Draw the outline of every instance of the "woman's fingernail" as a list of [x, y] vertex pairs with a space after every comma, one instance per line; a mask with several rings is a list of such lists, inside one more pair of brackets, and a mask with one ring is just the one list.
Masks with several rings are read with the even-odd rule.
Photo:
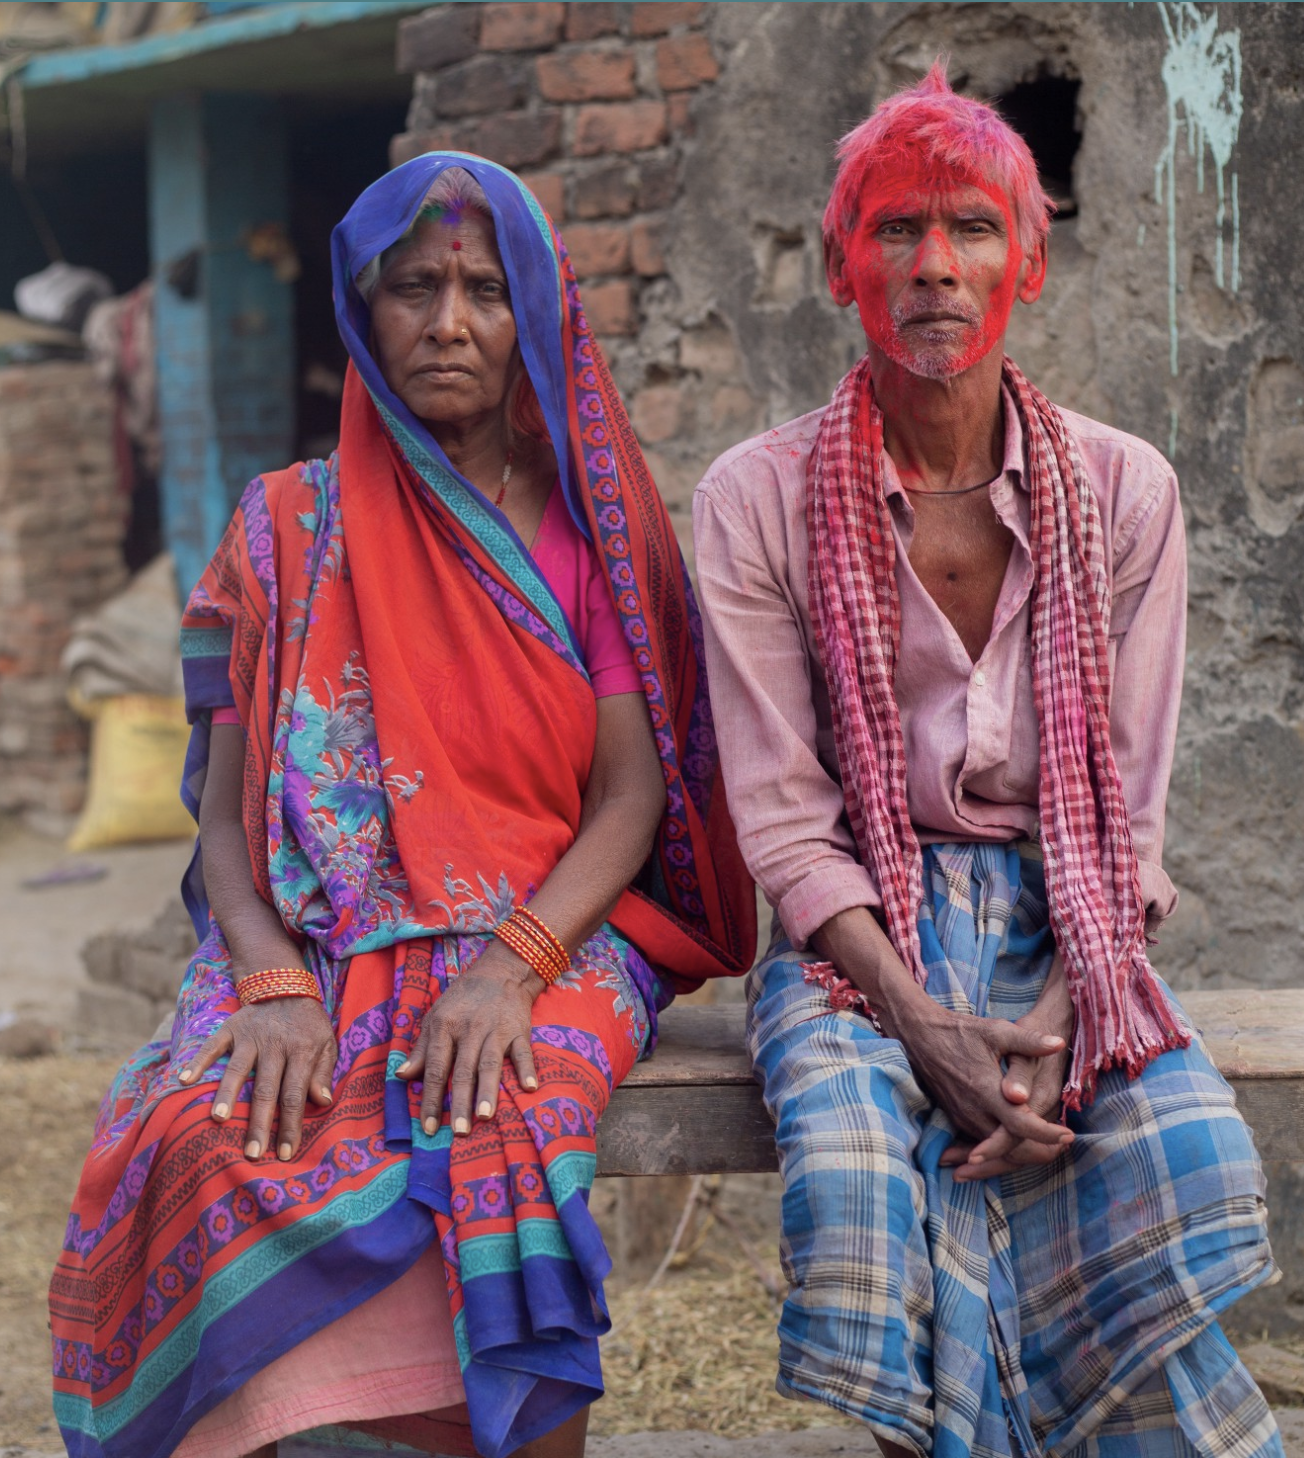
[[538, 1087], [538, 1082], [535, 1077], [529, 1076], [524, 1080], [524, 1086], [527, 1091], [535, 1091]]
[[469, 1132], [469, 1121], [463, 1117], [459, 1117], [454, 1120], [454, 1132], [457, 1134], [465, 1134]]
[[1063, 1040], [1055, 1035], [1043, 1035], [1040, 1040], [1043, 1047], [1050, 1048], [1056, 1048], [1060, 1046]]
[[261, 1151], [261, 1146], [258, 1140], [252, 1140], [247, 1143], [244, 1153], [246, 1157], [251, 1160], [257, 1160]]
[[178, 1076], [180, 1081], [187, 1082], [191, 1079], [192, 1073], [189, 1067], [183, 1067], [180, 1071]]
[[1011, 1085], [1012, 1092], [1019, 1094], [1026, 1097], [1028, 1093], [1026, 1086], [1021, 1083], [1016, 1082]]
[[486, 1099], [479, 1104], [477, 1111], [477, 1116], [483, 1119], [489, 1118], [492, 1114], [492, 1106]]
[[410, 1062], [405, 1061], [399, 1065], [396, 1071], [400, 1074], [406, 1074], [411, 1068]]
[[229, 1113], [229, 1108], [227, 1104], [223, 1103], [218, 1103], [213, 1106], [212, 1114], [215, 1119], [225, 1119]]
[[324, 1086], [323, 1086], [320, 1092], [320, 1096], [323, 1102], [330, 1103], [333, 1097], [330, 1089]]
[[279, 1160], [287, 1161], [291, 1158], [292, 1152], [292, 1146], [288, 1143], [281, 1143], [278, 1153]]
[[437, 1131], [437, 1120], [433, 1117], [427, 1117], [424, 1122], [424, 1132], [428, 1135], [434, 1135]]

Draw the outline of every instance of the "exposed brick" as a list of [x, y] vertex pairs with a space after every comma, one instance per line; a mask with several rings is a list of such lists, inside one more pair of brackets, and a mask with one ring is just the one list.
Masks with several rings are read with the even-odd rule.
[[604, 166], [574, 179], [572, 183], [573, 212], [577, 218], [626, 217], [634, 208], [636, 185], [630, 164], [622, 161], [611, 165]]
[[667, 37], [657, 43], [657, 76], [659, 84], [664, 91], [686, 90], [714, 80], [719, 75], [719, 65], [715, 58], [708, 37], [699, 32]]
[[540, 93], [546, 100], [562, 102], [628, 99], [636, 94], [634, 75], [634, 54], [628, 49], [592, 48], [547, 53], [536, 61]]
[[588, 105], [581, 108], [576, 116], [572, 147], [573, 154], [578, 157], [598, 155], [605, 152], [631, 152], [659, 145], [667, 139], [666, 103], [660, 101], [640, 100], [631, 102]]
[[631, 33], [636, 37], [648, 37], [666, 34], [676, 27], [695, 24], [700, 20], [705, 9], [704, 3], [682, 3], [678, 0], [648, 0], [648, 3], [636, 3], [632, 6], [631, 23]]
[[[676, 511], [690, 512], [694, 491], [704, 472], [691, 463], [687, 464], [669, 458], [652, 448], [644, 448], [643, 453], [647, 467], [665, 503], [672, 513], [672, 522], [676, 528], [676, 534], [680, 535], [680, 523], [673, 520]], [[684, 534], [691, 539], [691, 530]]]
[[654, 277], [666, 272], [663, 244], [664, 224], [662, 219], [640, 218], [632, 224], [630, 231], [630, 251], [632, 264], [635, 272], [646, 277]]
[[553, 110], [536, 113], [504, 113], [478, 121], [470, 129], [471, 144], [468, 149], [512, 169], [543, 163], [558, 150], [561, 134], [561, 112]]
[[636, 196], [636, 206], [641, 211], [653, 211], [667, 207], [674, 201], [678, 191], [679, 179], [679, 159], [672, 155], [646, 159], [638, 164], [638, 188]]
[[572, 3], [568, 5], [565, 32], [567, 40], [584, 41], [615, 33], [619, 30], [619, 13], [616, 3], [603, 3], [599, 0], [588, 0], [588, 3]]
[[440, 72], [424, 97], [438, 116], [456, 117], [511, 110], [524, 104], [529, 92], [527, 63], [518, 58], [498, 55], [481, 55]]
[[724, 385], [713, 394], [711, 408], [711, 424], [715, 429], [736, 428], [751, 428], [756, 420], [757, 402], [746, 389], [738, 385]]
[[628, 229], [624, 225], [604, 223], [576, 223], [565, 230], [564, 240], [578, 278], [586, 278], [596, 275], [624, 273], [628, 271], [630, 260], [630, 241]]
[[521, 179], [530, 189], [540, 204], [556, 223], [566, 216], [564, 178], [557, 172], [522, 174]]
[[390, 141], [390, 159], [392, 167], [430, 150], [462, 150], [478, 154], [513, 169], [541, 164], [558, 150], [561, 132], [561, 113], [554, 109], [541, 112], [509, 112], [398, 135]]
[[482, 11], [480, 43], [482, 49], [503, 51], [544, 49], [555, 44], [560, 38], [565, 19], [566, 6], [561, 3], [543, 3], [539, 0], [528, 3], [490, 3], [474, 7]]
[[459, 128], [450, 125], [430, 129], [400, 133], [391, 138], [389, 149], [390, 167], [396, 167], [428, 151], [455, 149], [460, 146], [458, 139]]
[[679, 432], [682, 407], [682, 397], [680, 387], [673, 385], [656, 385], [641, 389], [632, 399], [631, 419], [641, 442], [658, 443], [671, 439]]
[[677, 92], [670, 95], [667, 100], [667, 119], [671, 132], [677, 136], [692, 136], [694, 132], [694, 124], [690, 108], [691, 92]]
[[436, 70], [472, 56], [478, 47], [481, 6], [466, 4], [451, 4], [400, 20], [397, 33], [396, 69], [401, 73]]
[[637, 315], [632, 284], [627, 278], [604, 283], [588, 285], [583, 292], [585, 311], [591, 330], [598, 335], [631, 335], [637, 331]]

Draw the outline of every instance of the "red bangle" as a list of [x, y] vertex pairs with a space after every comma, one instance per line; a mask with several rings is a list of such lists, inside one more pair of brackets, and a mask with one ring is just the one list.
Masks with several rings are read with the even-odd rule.
[[494, 934], [531, 968], [548, 985], [552, 985], [563, 977], [570, 967], [570, 959], [563, 945], [534, 914], [522, 907], [517, 909], [509, 919], [496, 928]]
[[240, 978], [236, 984], [236, 991], [242, 1005], [246, 1006], [285, 997], [308, 997], [322, 1003], [322, 994], [316, 978], [311, 972], [301, 968], [279, 968], [265, 970]]

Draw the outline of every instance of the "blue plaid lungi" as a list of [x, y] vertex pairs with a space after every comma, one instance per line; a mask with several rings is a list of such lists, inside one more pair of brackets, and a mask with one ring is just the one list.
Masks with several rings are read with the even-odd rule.
[[[958, 1183], [938, 1161], [955, 1134], [915, 1079], [902, 1047], [856, 1013], [831, 1011], [827, 991], [803, 982], [800, 956], [781, 938], [749, 977], [748, 1044], [774, 1120], [783, 1179], [782, 1256], [791, 1291], [781, 1313], [778, 1391], [815, 1399], [864, 1420], [878, 1435], [933, 1458], [1032, 1458], [1044, 1451], [1079, 1458], [1282, 1458], [1273, 1414], [1218, 1326], [1217, 1315], [1248, 1290], [1274, 1278], [1259, 1160], [1231, 1092], [1198, 1043], [1160, 1056], [1135, 1081], [1116, 1071], [1102, 1076], [1094, 1103], [1069, 1119], [1077, 1140], [1054, 1164], [974, 1183]], [[953, 1009], [1014, 1020], [1033, 1009], [1054, 955], [1039, 847], [1025, 845], [939, 845], [926, 848], [920, 929], [930, 996]]]

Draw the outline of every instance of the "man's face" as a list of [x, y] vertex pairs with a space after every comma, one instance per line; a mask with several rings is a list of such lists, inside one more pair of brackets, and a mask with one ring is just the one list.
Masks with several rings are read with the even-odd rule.
[[937, 380], [952, 378], [973, 366], [1003, 340], [1015, 297], [1034, 302], [1044, 279], [1044, 249], [1040, 243], [1031, 257], [1020, 250], [1012, 205], [1001, 189], [944, 172], [907, 169], [876, 177], [866, 188], [861, 214], [841, 246], [831, 239], [825, 254], [829, 285], [838, 304], [857, 304], [867, 339], [892, 361], [914, 375]]

